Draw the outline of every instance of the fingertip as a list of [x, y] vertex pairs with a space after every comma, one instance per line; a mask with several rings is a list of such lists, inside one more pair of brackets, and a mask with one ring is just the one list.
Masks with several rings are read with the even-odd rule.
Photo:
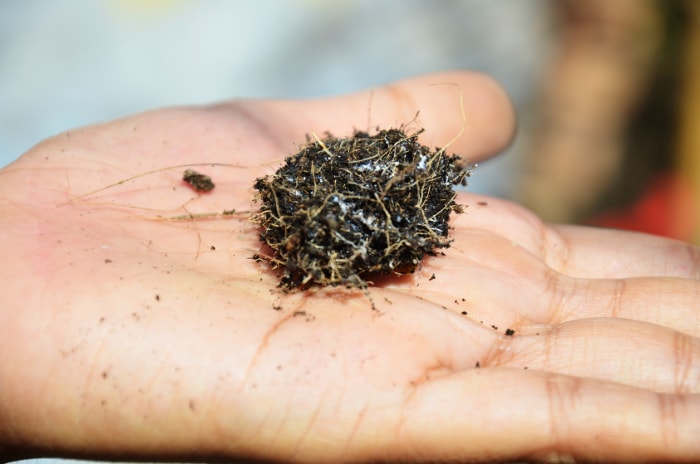
[[390, 111], [398, 109], [403, 115], [403, 120], [394, 120], [394, 125], [407, 123], [418, 113], [417, 124], [426, 130], [423, 142], [432, 146], [447, 147], [448, 151], [456, 153], [471, 161], [478, 161], [502, 151], [512, 140], [515, 129], [515, 113], [509, 97], [501, 85], [491, 76], [478, 72], [460, 70], [426, 75], [402, 80], [375, 90], [375, 100], [379, 106], [383, 92], [394, 102], [384, 100], [381, 104]]
[[414, 114], [419, 111], [418, 123], [427, 131], [423, 142], [431, 145], [445, 147], [471, 161], [477, 161], [493, 155], [503, 150], [512, 140], [515, 129], [515, 112], [509, 97], [502, 86], [492, 77], [484, 73], [462, 70], [427, 75], [406, 79], [384, 87], [385, 93], [394, 94], [395, 106], [413, 107]]
[[514, 107], [510, 98], [505, 90], [493, 77], [480, 73], [462, 73], [467, 81], [465, 85], [471, 86], [474, 90], [468, 94], [470, 100], [465, 102], [465, 108], [467, 123], [467, 127], [471, 130], [470, 135], [480, 142], [471, 146], [467, 140], [464, 154], [470, 158], [481, 159], [497, 153], [504, 149], [512, 142], [516, 129], [516, 116]]

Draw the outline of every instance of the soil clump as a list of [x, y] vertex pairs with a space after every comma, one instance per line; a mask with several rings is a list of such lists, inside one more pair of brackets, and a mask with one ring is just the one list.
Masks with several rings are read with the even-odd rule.
[[373, 135], [359, 131], [347, 138], [338, 138], [328, 134], [322, 139], [315, 136], [293, 156], [288, 157], [275, 174], [256, 179], [253, 187], [258, 191], [259, 211], [252, 219], [261, 226], [260, 237], [272, 250], [270, 256], [259, 255], [281, 271], [280, 286], [287, 289], [305, 288], [311, 285], [344, 285], [349, 287], [366, 288], [373, 274], [403, 274], [413, 272], [426, 254], [435, 255], [437, 249], [449, 247], [448, 221], [451, 211], [461, 212], [462, 207], [455, 203], [455, 185], [465, 185], [472, 168], [456, 155], [448, 156], [443, 149], [431, 149], [417, 142], [421, 130], [407, 135], [403, 128], [382, 130]]

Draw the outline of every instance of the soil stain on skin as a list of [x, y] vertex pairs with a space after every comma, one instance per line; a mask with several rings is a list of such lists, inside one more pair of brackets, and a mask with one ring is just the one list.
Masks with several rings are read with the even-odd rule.
[[403, 129], [387, 129], [372, 135], [359, 131], [349, 138], [338, 138], [329, 134], [323, 139], [314, 136], [273, 175], [257, 179], [253, 186], [259, 192], [260, 210], [252, 219], [261, 226], [260, 239], [272, 249], [270, 256], [256, 255], [281, 271], [280, 286], [287, 289], [304, 288], [313, 285], [344, 285], [349, 287], [366, 288], [368, 275], [401, 274], [413, 272], [426, 254], [435, 255], [437, 249], [449, 247], [448, 220], [451, 211], [461, 211], [461, 207], [455, 203], [454, 185], [465, 185], [472, 168], [455, 155], [448, 156], [444, 150], [427, 148], [416, 141], [421, 131], [407, 135]]

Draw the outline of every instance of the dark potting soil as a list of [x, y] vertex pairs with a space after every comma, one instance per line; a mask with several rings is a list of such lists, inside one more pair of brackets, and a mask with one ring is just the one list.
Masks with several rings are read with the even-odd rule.
[[472, 169], [456, 155], [448, 156], [443, 150], [427, 148], [416, 141], [421, 131], [408, 135], [401, 129], [387, 129], [372, 135], [359, 131], [349, 138], [337, 138], [327, 134], [325, 138], [310, 140], [273, 175], [257, 179], [253, 187], [259, 191], [260, 210], [253, 219], [261, 226], [260, 239], [272, 249], [269, 257], [260, 256], [281, 271], [281, 286], [288, 289], [313, 285], [341, 285], [364, 288], [372, 274], [401, 274], [413, 272], [426, 254], [435, 255], [436, 249], [449, 247], [448, 221], [451, 211], [461, 212], [461, 206], [455, 203], [454, 185], [464, 184]]

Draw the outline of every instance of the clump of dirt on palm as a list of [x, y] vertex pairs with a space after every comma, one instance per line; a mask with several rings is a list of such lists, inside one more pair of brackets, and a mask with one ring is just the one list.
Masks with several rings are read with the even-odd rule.
[[448, 156], [444, 150], [428, 148], [417, 141], [420, 131], [407, 135], [403, 129], [382, 130], [374, 135], [358, 131], [350, 138], [338, 138], [328, 134], [322, 139], [312, 138], [273, 175], [257, 179], [253, 187], [259, 191], [260, 210], [253, 218], [261, 227], [260, 237], [272, 250], [271, 256], [260, 256], [281, 271], [280, 286], [289, 289], [304, 288], [314, 284], [366, 288], [368, 277], [374, 274], [401, 274], [413, 272], [426, 254], [435, 255], [437, 249], [449, 247], [448, 220], [451, 211], [461, 212], [461, 207], [455, 203], [454, 187], [459, 184], [465, 185], [472, 168], [455, 155]]

